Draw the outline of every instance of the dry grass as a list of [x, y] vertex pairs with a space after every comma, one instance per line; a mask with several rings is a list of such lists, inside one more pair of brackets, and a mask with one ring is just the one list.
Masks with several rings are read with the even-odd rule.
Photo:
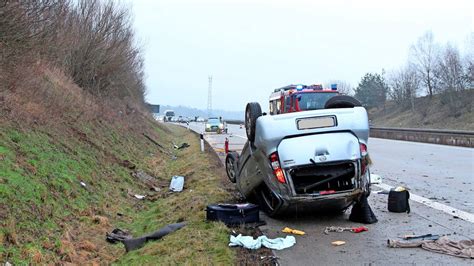
[[474, 131], [474, 114], [472, 107], [474, 100], [474, 90], [467, 90], [465, 91], [457, 92], [456, 98], [460, 101], [457, 108], [453, 109], [451, 105], [444, 102], [442, 94], [434, 95], [432, 99], [428, 97], [417, 98], [415, 104], [415, 110], [413, 113], [410, 107], [396, 105], [394, 102], [388, 102], [385, 110], [382, 108], [374, 108], [369, 110], [369, 119], [371, 119], [374, 126], [391, 127], [420, 128], [446, 129], [459, 130], [469, 130]]

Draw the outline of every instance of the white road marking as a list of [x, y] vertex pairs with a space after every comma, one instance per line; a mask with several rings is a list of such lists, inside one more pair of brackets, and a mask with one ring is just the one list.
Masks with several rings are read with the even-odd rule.
[[[423, 204], [434, 209], [442, 211], [450, 215], [459, 217], [459, 218], [469, 222], [474, 223], [474, 214], [460, 210], [457, 209], [434, 201], [424, 197], [411, 193], [410, 194], [410, 200]], [[393, 188], [393, 187], [387, 184], [373, 184], [376, 186], [388, 191]]]

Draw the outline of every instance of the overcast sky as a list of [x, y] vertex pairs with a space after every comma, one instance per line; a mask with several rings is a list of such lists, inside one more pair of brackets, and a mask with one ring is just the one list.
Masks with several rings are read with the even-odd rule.
[[392, 1], [369, 0], [365, 1], [336, 1], [296, 0], [290, 1], [268, 0], [132, 0], [132, 5], [137, 36], [144, 49], [148, 91], [147, 99], [150, 103], [188, 106], [203, 109], [207, 107], [208, 74], [213, 76], [213, 108], [243, 112], [246, 102], [259, 101], [266, 110], [269, 93], [275, 88], [298, 83], [307, 84], [320, 83], [335, 79], [348, 81], [354, 88], [366, 72], [380, 72], [382, 68], [388, 71], [401, 67], [407, 60], [409, 47], [426, 31], [431, 30], [437, 42], [444, 44], [449, 41], [462, 51], [467, 49], [467, 39], [474, 29], [474, 1], [461, 0], [427, 1], [402, 0]]

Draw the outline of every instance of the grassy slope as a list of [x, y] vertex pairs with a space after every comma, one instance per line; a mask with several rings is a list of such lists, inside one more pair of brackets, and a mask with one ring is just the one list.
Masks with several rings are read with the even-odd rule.
[[449, 104], [443, 103], [442, 98], [445, 95], [436, 95], [431, 99], [428, 97], [417, 98], [415, 104], [415, 112], [412, 112], [410, 106], [399, 106], [392, 102], [387, 102], [385, 110], [382, 108], [374, 108], [369, 111], [369, 116], [374, 126], [391, 127], [420, 128], [446, 129], [463, 130], [469, 130], [474, 131], [474, 113], [472, 109], [472, 105], [474, 101], [474, 90], [469, 90], [456, 95], [456, 101], [457, 108], [454, 110]]
[[[226, 247], [228, 231], [222, 224], [205, 222], [203, 210], [207, 204], [228, 199], [230, 195], [223, 187], [221, 176], [216, 171], [215, 160], [198, 152], [198, 138], [184, 129], [161, 125], [144, 120], [143, 127], [152, 132], [155, 139], [177, 155], [178, 160], [171, 160], [169, 155], [159, 152], [156, 145], [144, 138], [139, 130], [98, 121], [80, 124], [68, 125], [61, 124], [30, 127], [2, 119], [0, 130], [0, 261], [39, 263], [67, 261], [75, 263], [116, 261], [123, 264], [151, 262], [155, 263], [210, 262], [231, 263], [235, 254]], [[117, 227], [128, 229], [136, 236], [153, 231], [178, 220], [189, 221], [189, 226], [139, 250], [125, 254], [122, 244], [112, 245], [105, 242], [105, 232]], [[123, 165], [123, 160], [129, 160], [139, 168], [157, 177], [163, 192], [153, 193], [131, 175], [132, 170]], [[185, 191], [178, 194], [167, 194], [166, 188], [172, 175], [186, 175]], [[172, 151], [171, 141], [191, 143], [191, 147], [181, 151]], [[129, 196], [129, 192], [153, 196], [156, 200], [139, 201]], [[86, 189], [80, 185], [81, 180], [87, 184]]]

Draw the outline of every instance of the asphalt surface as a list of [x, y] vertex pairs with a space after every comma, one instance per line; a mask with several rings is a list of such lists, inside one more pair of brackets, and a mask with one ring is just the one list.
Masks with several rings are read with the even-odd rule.
[[[373, 192], [368, 201], [379, 221], [375, 224], [365, 225], [370, 231], [357, 234], [349, 232], [324, 234], [324, 229], [329, 226], [357, 227], [362, 225], [348, 221], [349, 211], [340, 215], [330, 215], [320, 214], [274, 219], [261, 215], [268, 224], [259, 228], [269, 237], [284, 237], [283, 228], [288, 227], [305, 231], [306, 235], [297, 237], [296, 245], [288, 249], [274, 252], [282, 265], [291, 265], [374, 264], [422, 264], [433, 264], [472, 265], [472, 260], [460, 258], [426, 251], [419, 248], [387, 248], [387, 239], [397, 239], [401, 236], [409, 234], [449, 234], [452, 240], [474, 239], [474, 149], [439, 145], [370, 138], [368, 149], [374, 164], [371, 168], [371, 172], [380, 175], [383, 180], [383, 184], [371, 187]], [[222, 158], [225, 138], [229, 138], [230, 148], [239, 152], [246, 141], [245, 130], [238, 125], [228, 125], [228, 134], [206, 133], [205, 138]], [[387, 212], [387, 194], [376, 194], [377, 191], [401, 185], [410, 188], [411, 196], [411, 214]], [[204, 131], [204, 123], [190, 123], [190, 129], [200, 133]], [[336, 240], [346, 241], [345, 245], [336, 247], [330, 244]]]

